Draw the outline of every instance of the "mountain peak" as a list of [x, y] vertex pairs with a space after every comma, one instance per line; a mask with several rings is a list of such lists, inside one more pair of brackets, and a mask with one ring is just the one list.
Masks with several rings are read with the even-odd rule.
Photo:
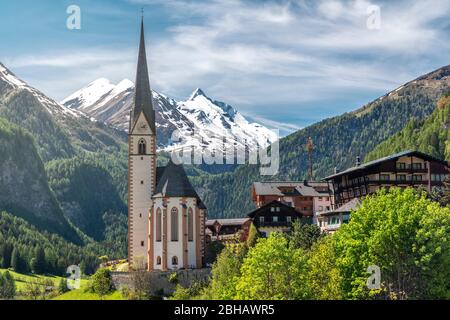
[[205, 98], [209, 99], [201, 88], [196, 88], [194, 92], [191, 95], [189, 99], [190, 100], [194, 100], [196, 97], [201, 96], [205, 97]]
[[26, 86], [26, 83], [20, 79], [12, 72], [5, 66], [1, 63], [0, 64], [0, 79], [2, 79], [6, 81], [12, 85], [16, 87], [22, 87]]
[[86, 87], [99, 86], [112, 85], [108, 78], [100, 78], [98, 79], [97, 79], [88, 84], [88, 86]]
[[134, 86], [134, 82], [126, 78], [124, 79], [117, 84], [117, 86], [126, 86], [130, 87]]

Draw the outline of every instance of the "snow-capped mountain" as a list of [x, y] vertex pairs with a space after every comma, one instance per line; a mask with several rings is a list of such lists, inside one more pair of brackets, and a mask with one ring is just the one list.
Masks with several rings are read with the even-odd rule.
[[9, 90], [23, 90], [27, 91], [33, 95], [46, 109], [50, 114], [54, 116], [71, 117], [84, 117], [84, 114], [76, 110], [66, 107], [51, 99], [44, 94], [38, 90], [30, 86], [19, 78], [2, 64], [0, 62], [0, 80], [3, 85], [7, 85]]
[[45, 161], [74, 156], [78, 150], [84, 150], [92, 152], [109, 147], [120, 149], [126, 140], [126, 134], [93, 118], [78, 110], [66, 107], [50, 98], [18, 77], [0, 62], [0, 116], [13, 123], [29, 131], [35, 139], [41, 158]]
[[[176, 101], [153, 90], [153, 100], [156, 113], [156, 123], [158, 138], [158, 147], [167, 151], [193, 146], [195, 150], [224, 150], [233, 147], [239, 149], [247, 148], [251, 150], [258, 146], [263, 148], [267, 146], [278, 138], [276, 134], [267, 128], [257, 123], [251, 123], [234, 108], [226, 103], [212, 100], [200, 89], [196, 89], [186, 101]], [[63, 100], [61, 104], [69, 108], [83, 112], [99, 121], [106, 123], [127, 132], [129, 124], [129, 116], [133, 101], [134, 85], [132, 81], [126, 79], [115, 85], [103, 78], [97, 80]], [[176, 129], [178, 134], [174, 135]]]

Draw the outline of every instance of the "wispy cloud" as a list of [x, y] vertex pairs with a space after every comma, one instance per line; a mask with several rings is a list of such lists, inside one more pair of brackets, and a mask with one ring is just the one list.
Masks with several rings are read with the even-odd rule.
[[[450, 62], [447, 57], [450, 48], [449, 27], [450, 2], [435, 0], [412, 1], [338, 0], [237, 1], [229, 0], [194, 1], [185, 0], [123, 0], [127, 3], [148, 6], [150, 10], [163, 7], [173, 23], [160, 38], [148, 38], [148, 47], [152, 84], [156, 89], [176, 98], [185, 98], [194, 87], [204, 87], [212, 97], [229, 102], [259, 121], [288, 130], [298, 130], [298, 125], [264, 119], [259, 107], [272, 105], [275, 110], [280, 103], [290, 109], [283, 113], [301, 113], [303, 103], [309, 105], [325, 101], [332, 107], [333, 101], [347, 99], [349, 107], [354, 107], [352, 96], [375, 96], [426, 72]], [[78, 52], [14, 58], [10, 61], [13, 67], [21, 68], [41, 66], [65, 70], [72, 76], [66, 94], [97, 77], [108, 77], [113, 81], [133, 77], [136, 48], [89, 48]], [[373, 4], [381, 8], [381, 28], [373, 31], [367, 27], [368, 10]], [[63, 90], [60, 78], [49, 77], [46, 86], [58, 96]], [[148, 20], [147, 28], [155, 27]]]
[[281, 134], [285, 135], [284, 134], [302, 129], [302, 127], [286, 122], [277, 121], [268, 119], [263, 117], [259, 117], [257, 116], [255, 117], [250, 115], [249, 117], [253, 120], [265, 126], [270, 129], [276, 129], [280, 130]]

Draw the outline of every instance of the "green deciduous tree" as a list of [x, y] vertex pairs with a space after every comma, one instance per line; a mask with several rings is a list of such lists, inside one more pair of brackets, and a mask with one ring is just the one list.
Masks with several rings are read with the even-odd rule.
[[211, 279], [209, 286], [205, 289], [204, 296], [205, 299], [226, 300], [234, 299], [236, 295], [236, 286], [241, 274], [241, 267], [245, 252], [246, 251], [238, 251], [237, 253], [229, 248], [225, 248], [218, 256], [217, 260], [213, 265]]
[[247, 240], [246, 239], [246, 244], [249, 248], [254, 246], [260, 236], [258, 231], [254, 224], [252, 223], [251, 223]]
[[67, 283], [67, 279], [63, 278], [62, 277], [58, 285], [58, 292], [59, 294], [63, 294], [69, 291], [68, 285]]
[[[403, 190], [394, 188], [389, 191], [381, 190], [376, 195], [367, 197], [357, 211], [353, 213], [350, 223], [344, 226], [334, 235], [336, 248], [337, 264], [341, 272], [343, 289], [346, 294], [347, 298], [368, 298], [375, 297], [399, 299], [443, 298], [449, 298], [448, 289], [450, 285], [450, 250], [449, 246], [450, 224], [450, 209], [442, 207], [426, 198], [425, 194], [421, 194], [410, 188]], [[372, 291], [367, 290], [367, 268], [372, 265], [380, 266], [382, 290]]]
[[105, 296], [106, 295], [111, 292], [114, 288], [113, 284], [110, 270], [106, 269], [102, 268], [104, 269], [99, 269], [92, 277], [92, 287], [93, 291], [101, 297]]
[[0, 300], [4, 299], [11, 300], [9, 299], [14, 299], [16, 292], [16, 288], [14, 279], [8, 271], [7, 270], [4, 274], [0, 273]]
[[250, 249], [242, 264], [241, 271], [241, 275], [236, 286], [236, 299], [300, 299], [304, 297], [306, 291], [305, 286], [305, 275], [304, 271], [306, 263], [305, 256], [303, 250], [289, 247], [287, 238], [283, 235], [275, 232], [270, 235], [267, 239], [261, 238], [254, 247]]
[[342, 278], [336, 264], [335, 240], [332, 235], [321, 238], [318, 242], [313, 245], [308, 253], [307, 262], [307, 271], [308, 273], [306, 278], [308, 298], [319, 300], [331, 300], [342, 299], [344, 295], [341, 288], [342, 282]]
[[321, 230], [317, 225], [313, 224], [306, 224], [302, 223], [297, 219], [293, 224], [291, 233], [289, 237], [290, 245], [296, 248], [301, 248], [307, 250], [309, 250], [314, 243], [321, 237]]

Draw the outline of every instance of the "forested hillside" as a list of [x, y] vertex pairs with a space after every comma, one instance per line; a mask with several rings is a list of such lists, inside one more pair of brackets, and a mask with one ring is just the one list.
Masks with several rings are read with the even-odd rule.
[[40, 228], [63, 235], [68, 239], [77, 243], [82, 242], [74, 229], [65, 218], [53, 193], [49, 187], [45, 170], [42, 162], [35, 147], [34, 141], [31, 135], [24, 130], [0, 118], [0, 209], [13, 212], [17, 216], [22, 217]]
[[367, 155], [365, 160], [369, 161], [405, 150], [417, 150], [431, 155], [440, 159], [450, 160], [450, 95], [447, 94], [440, 99], [435, 110], [432, 115], [421, 121], [415, 118], [411, 119], [407, 125], [403, 130], [379, 145], [371, 152]]
[[[122, 215], [126, 214], [125, 198], [127, 185], [126, 134], [95, 121], [81, 113], [73, 111], [60, 105], [36, 89], [29, 86], [0, 63], [0, 126], [3, 126], [3, 136], [0, 140], [1, 144], [0, 165], [2, 169], [0, 173], [0, 191], [0, 209], [25, 219], [32, 224], [58, 234], [77, 243], [81, 242], [79, 229], [85, 234], [98, 240], [106, 239], [108, 231], [104, 219], [105, 213]], [[118, 216], [112, 220], [127, 224], [125, 220]], [[125, 242], [120, 246], [127, 247]], [[12, 131], [8, 128], [17, 128]]]
[[65, 272], [68, 266], [73, 265], [80, 265], [84, 273], [89, 274], [93, 273], [99, 264], [98, 256], [102, 255], [108, 255], [112, 258], [123, 257], [125, 248], [111, 247], [102, 243], [98, 244], [88, 239], [84, 239], [86, 244], [82, 247], [69, 242], [57, 235], [45, 231], [41, 231], [29, 223], [22, 219], [14, 216], [6, 212], [0, 212], [0, 268], [7, 268], [12, 267], [18, 272], [24, 273], [33, 271], [39, 274], [44, 274], [46, 273], [65, 276]]
[[233, 173], [211, 176], [193, 177], [193, 182], [200, 193], [209, 211], [209, 217], [229, 217], [244, 216], [253, 209], [250, 196], [250, 188], [253, 181], [270, 180], [304, 180], [307, 176], [308, 157], [305, 147], [308, 137], [312, 137], [315, 146], [314, 153], [314, 174], [316, 179], [320, 179], [333, 172], [334, 168], [344, 169], [353, 165], [357, 156], [364, 157], [379, 144], [404, 128], [413, 117], [420, 121], [432, 113], [435, 109], [437, 100], [444, 94], [450, 91], [450, 65], [419, 78], [378, 99], [356, 111], [322, 121], [299, 131], [285, 138], [280, 141], [280, 173], [275, 176], [261, 176], [258, 167], [249, 165], [241, 166]]
[[56, 196], [67, 217], [82, 231], [89, 236], [97, 240], [103, 240], [105, 235], [104, 233], [106, 228], [103, 216], [105, 212], [113, 212], [119, 215], [126, 215], [127, 209], [125, 199], [127, 176], [127, 163], [124, 157], [117, 157], [104, 153], [96, 154], [85, 154], [69, 159], [54, 160], [48, 163], [46, 167], [51, 188], [55, 191]]

